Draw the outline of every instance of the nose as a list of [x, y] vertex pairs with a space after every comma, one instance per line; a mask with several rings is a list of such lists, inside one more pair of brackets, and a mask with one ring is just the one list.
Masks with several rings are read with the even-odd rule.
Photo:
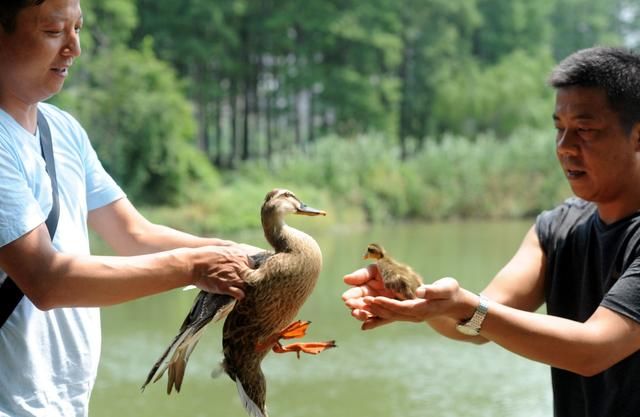
[[69, 36], [67, 42], [62, 51], [62, 54], [66, 57], [74, 57], [72, 58], [78, 57], [81, 53], [80, 37], [79, 33], [74, 31]]
[[556, 139], [556, 150], [558, 155], [563, 156], [569, 156], [577, 154], [578, 150], [578, 143], [575, 131], [571, 129], [562, 129], [558, 131]]

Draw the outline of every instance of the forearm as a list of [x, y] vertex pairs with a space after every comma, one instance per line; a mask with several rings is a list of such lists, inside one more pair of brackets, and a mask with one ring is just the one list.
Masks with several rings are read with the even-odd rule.
[[127, 199], [123, 198], [106, 206], [90, 211], [88, 215], [88, 225], [119, 255], [141, 255], [185, 247], [193, 248], [207, 246], [224, 246], [232, 244], [232, 242], [215, 238], [203, 238], [150, 222], [135, 209]]
[[591, 375], [605, 369], [617, 361], [612, 357], [614, 347], [599, 338], [598, 333], [584, 323], [553, 316], [519, 310], [491, 302], [489, 313], [483, 324], [481, 334], [486, 338], [498, 344], [512, 352], [536, 361], [584, 375]]
[[147, 255], [124, 257], [74, 256], [57, 253], [31, 273], [41, 278], [30, 281], [31, 285], [25, 291], [34, 304], [42, 309], [65, 307], [104, 306], [120, 303], [187, 285], [193, 282], [193, 263], [184, 251], [177, 250]]
[[440, 316], [432, 318], [426, 320], [426, 323], [433, 329], [441, 335], [454, 340], [469, 342], [476, 344], [483, 344], [488, 342], [488, 340], [481, 336], [466, 336], [456, 330], [456, 325], [460, 322], [452, 318]]
[[129, 243], [122, 249], [117, 249], [119, 253], [126, 251], [125, 255], [138, 254], [146, 254], [169, 250], [182, 247], [193, 248], [207, 246], [225, 246], [233, 244], [233, 242], [216, 238], [210, 238], [200, 237], [164, 226], [151, 223], [148, 223], [143, 229], [132, 231], [130, 235], [131, 239]]

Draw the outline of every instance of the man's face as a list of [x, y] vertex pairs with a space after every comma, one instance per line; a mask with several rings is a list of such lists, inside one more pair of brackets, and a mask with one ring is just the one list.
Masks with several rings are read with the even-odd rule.
[[6, 108], [22, 103], [29, 106], [56, 94], [61, 88], [75, 57], [80, 56], [79, 31], [82, 25], [82, 15], [80, 7], [80, 0], [46, 0], [42, 5], [24, 8], [17, 16], [15, 32], [7, 33], [0, 27], [0, 105]]
[[638, 126], [634, 126], [631, 133], [627, 134], [621, 125], [619, 116], [611, 109], [606, 94], [601, 88], [568, 87], [557, 89], [555, 110], [553, 116], [557, 130], [556, 143], [557, 156], [572, 189], [578, 197], [598, 203], [610, 203], [618, 201], [630, 190], [637, 188], [640, 149], [638, 137]]

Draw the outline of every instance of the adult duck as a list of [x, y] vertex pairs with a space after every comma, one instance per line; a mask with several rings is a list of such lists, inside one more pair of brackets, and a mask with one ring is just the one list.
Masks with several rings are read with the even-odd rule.
[[261, 367], [262, 359], [272, 350], [277, 353], [294, 352], [299, 356], [300, 352], [315, 354], [335, 346], [334, 341], [314, 343], [294, 343], [284, 346], [279, 340], [303, 337], [310, 322], [292, 321], [314, 288], [322, 267], [322, 255], [319, 246], [311, 236], [286, 224], [284, 218], [289, 214], [312, 216], [327, 215], [324, 211], [305, 206], [290, 190], [274, 189], [267, 194], [261, 209], [261, 219], [265, 237], [274, 250], [260, 253], [252, 257], [255, 269], [251, 269], [244, 278], [246, 282], [245, 297], [239, 302], [227, 295], [212, 294], [202, 291], [198, 294], [190, 311], [173, 341], [151, 370], [142, 388], [152, 380], [156, 381], [168, 370], [167, 394], [174, 388], [179, 391], [182, 385], [186, 364], [206, 325], [226, 317], [223, 329], [223, 351], [224, 357], [221, 367], [236, 384], [243, 406], [250, 415], [256, 417], [267, 417], [265, 402], [266, 394], [266, 382]]

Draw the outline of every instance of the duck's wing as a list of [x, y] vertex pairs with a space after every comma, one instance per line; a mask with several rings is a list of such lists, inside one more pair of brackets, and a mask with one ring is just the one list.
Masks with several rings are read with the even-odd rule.
[[402, 299], [415, 298], [415, 291], [423, 282], [421, 277], [410, 266], [402, 264], [391, 259], [385, 258], [377, 262], [386, 288], [391, 290]]
[[151, 380], [155, 382], [161, 378], [165, 371], [169, 370], [167, 393], [170, 394], [173, 387], [179, 392], [181, 387], [187, 362], [191, 353], [197, 344], [207, 324], [217, 321], [227, 316], [237, 301], [229, 295], [217, 294], [200, 291], [195, 300], [189, 313], [185, 319], [178, 333], [165, 351], [152, 367], [142, 388], [144, 390]]
[[258, 269], [261, 265], [265, 263], [267, 259], [274, 255], [274, 251], [265, 251], [249, 256], [249, 258], [251, 262], [251, 268], [254, 269]]

